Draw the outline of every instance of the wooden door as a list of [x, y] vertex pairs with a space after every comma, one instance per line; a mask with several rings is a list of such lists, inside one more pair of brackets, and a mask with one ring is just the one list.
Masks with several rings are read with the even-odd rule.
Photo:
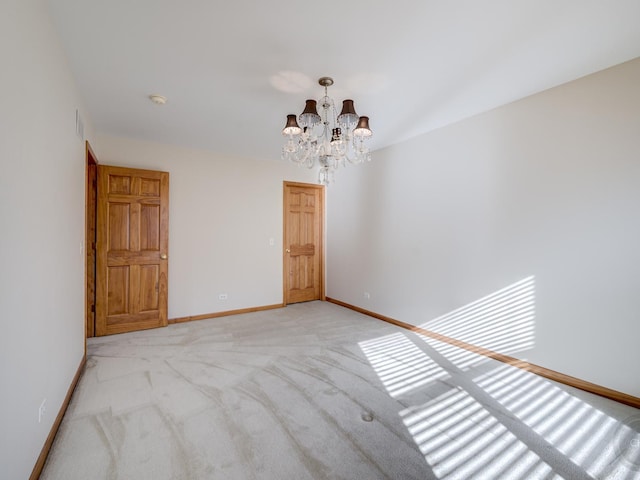
[[168, 215], [169, 173], [98, 165], [98, 172], [96, 294], [96, 335], [106, 335], [163, 326], [167, 326], [168, 266]]
[[324, 299], [324, 284], [323, 235], [324, 213], [324, 186], [316, 185], [284, 182], [284, 304]]

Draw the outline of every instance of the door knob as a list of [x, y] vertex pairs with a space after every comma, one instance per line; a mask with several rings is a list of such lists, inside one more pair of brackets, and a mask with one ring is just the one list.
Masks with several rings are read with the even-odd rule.
[[286, 249], [286, 251], [285, 249], [286, 253], [290, 253], [290, 249]]
[[164, 260], [168, 259], [167, 258], [167, 254], [164, 254], [164, 253], [160, 255], [160, 258]]

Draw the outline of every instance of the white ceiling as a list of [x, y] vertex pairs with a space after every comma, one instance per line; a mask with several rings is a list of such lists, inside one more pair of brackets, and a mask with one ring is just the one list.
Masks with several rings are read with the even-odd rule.
[[[192, 147], [239, 156], [279, 159], [282, 140], [280, 133], [287, 113], [301, 113], [306, 98], [320, 98], [323, 89], [316, 83], [319, 76], [332, 76], [336, 84], [328, 90], [336, 102], [353, 97], [358, 114], [371, 117], [372, 148], [379, 148], [605, 68], [640, 56], [640, 0], [400, 0], [375, 2], [362, 0], [311, 2], [276, 0], [48, 0], [49, 7], [96, 132]], [[160, 107], [147, 100], [152, 92], [168, 97], [167, 105]]]

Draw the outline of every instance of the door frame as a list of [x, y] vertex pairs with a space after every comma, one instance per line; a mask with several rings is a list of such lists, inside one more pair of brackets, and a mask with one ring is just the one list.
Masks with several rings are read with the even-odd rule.
[[[85, 204], [85, 307], [85, 338], [87, 338], [95, 336], [95, 319], [96, 253], [97, 215], [97, 171], [98, 161], [88, 141], [86, 141], [85, 146], [86, 168], [85, 177], [86, 181]], [[85, 343], [85, 354], [86, 352], [86, 341]]]
[[325, 186], [323, 185], [289, 181], [284, 180], [283, 183], [283, 196], [282, 200], [283, 206], [283, 238], [282, 242], [283, 278], [283, 306], [287, 306], [288, 279], [286, 246], [285, 244], [287, 232], [287, 199], [286, 190], [288, 186], [293, 187], [312, 188], [319, 191], [320, 200], [319, 204], [320, 212], [320, 218], [319, 225], [320, 231], [319, 238], [320, 244], [317, 250], [320, 257], [319, 261], [320, 267], [320, 300], [326, 301], [325, 290], [325, 201]]

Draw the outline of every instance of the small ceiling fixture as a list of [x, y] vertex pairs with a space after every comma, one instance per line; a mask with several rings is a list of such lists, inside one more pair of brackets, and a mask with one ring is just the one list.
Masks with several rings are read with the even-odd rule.
[[165, 104], [167, 100], [164, 96], [157, 94], [151, 94], [150, 96], [149, 94], [149, 99], [154, 103], [158, 105], [163, 105]]
[[348, 162], [355, 165], [371, 159], [369, 150], [364, 141], [373, 135], [369, 127], [369, 118], [365, 116], [357, 116], [352, 99], [343, 100], [342, 112], [337, 116], [334, 102], [328, 95], [327, 88], [335, 83], [331, 77], [322, 77], [317, 81], [325, 90], [325, 94], [319, 101], [322, 112], [318, 113], [316, 100], [308, 99], [303, 111], [296, 120], [296, 115], [292, 114], [287, 115], [287, 121], [282, 133], [287, 139], [282, 151], [282, 158], [312, 169], [316, 163], [320, 166], [318, 180], [319, 184], [328, 185], [334, 182], [334, 173], [340, 164], [344, 165]]

